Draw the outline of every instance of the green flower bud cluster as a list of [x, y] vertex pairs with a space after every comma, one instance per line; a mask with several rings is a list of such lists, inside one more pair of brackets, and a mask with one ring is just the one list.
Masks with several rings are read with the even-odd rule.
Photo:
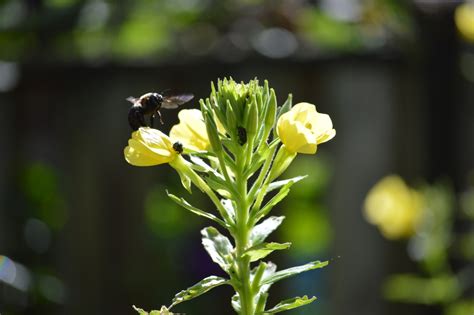
[[[210, 97], [200, 102], [211, 144], [214, 152], [221, 152], [222, 149], [220, 143], [225, 146], [235, 156], [239, 149], [236, 145], [245, 146], [246, 150], [251, 151], [260, 146], [266, 144], [269, 135], [275, 123], [277, 103], [276, 98], [275, 91], [268, 86], [268, 82], [265, 81], [264, 86], [260, 86], [258, 80], [252, 80], [248, 83], [237, 83], [231, 79], [226, 79], [217, 81], [217, 89], [212, 83]], [[218, 136], [216, 125], [221, 124], [226, 133]]]

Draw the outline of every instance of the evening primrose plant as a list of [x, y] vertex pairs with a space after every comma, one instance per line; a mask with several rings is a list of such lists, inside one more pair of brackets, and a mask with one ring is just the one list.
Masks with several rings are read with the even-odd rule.
[[[178, 304], [192, 299], [218, 286], [229, 285], [236, 291], [230, 302], [236, 312], [243, 315], [272, 314], [296, 308], [313, 302], [316, 298], [307, 296], [290, 298], [268, 308], [266, 304], [269, 288], [273, 283], [297, 274], [326, 266], [328, 261], [314, 261], [300, 266], [279, 270], [274, 263], [261, 260], [276, 250], [288, 249], [290, 243], [266, 242], [267, 237], [283, 222], [283, 216], [269, 216], [272, 208], [288, 194], [292, 185], [303, 179], [306, 175], [283, 180], [277, 180], [298, 154], [315, 154], [319, 144], [331, 140], [336, 134], [329, 116], [317, 112], [314, 104], [300, 103], [293, 106], [291, 94], [282, 106], [278, 106], [275, 92], [266, 81], [262, 87], [256, 79], [246, 83], [237, 83], [231, 79], [224, 79], [212, 84], [210, 98], [200, 99], [200, 109], [182, 109], [178, 115], [180, 122], [171, 129], [169, 136], [158, 130], [146, 127], [133, 132], [124, 153], [127, 162], [136, 166], [152, 166], [167, 163], [176, 170], [185, 189], [192, 192], [192, 184], [211, 199], [216, 210], [199, 209], [182, 198], [169, 193], [169, 197], [184, 208], [217, 224], [219, 228], [209, 226], [201, 231], [203, 245], [213, 261], [225, 271], [227, 277], [210, 276], [176, 294], [170, 305], [149, 313], [141, 309], [135, 308], [140, 314], [172, 314], [170, 310]], [[221, 230], [226, 230], [230, 240]]]

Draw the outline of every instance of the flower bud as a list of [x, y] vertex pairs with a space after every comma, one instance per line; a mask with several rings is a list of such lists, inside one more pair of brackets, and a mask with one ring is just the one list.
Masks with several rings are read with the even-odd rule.
[[253, 138], [256, 134], [258, 129], [259, 121], [259, 115], [258, 108], [256, 102], [252, 101], [248, 106], [249, 110], [248, 111], [247, 119], [245, 124], [248, 137], [252, 137]]
[[275, 93], [273, 89], [271, 89], [270, 92], [269, 99], [264, 119], [264, 127], [263, 140], [265, 141], [268, 137], [275, 123], [276, 112], [277, 108], [277, 102]]
[[210, 142], [212, 149], [216, 154], [220, 154], [223, 150], [221, 142], [218, 133], [217, 126], [210, 111], [206, 111], [205, 113], [204, 111], [205, 123], [207, 132]]

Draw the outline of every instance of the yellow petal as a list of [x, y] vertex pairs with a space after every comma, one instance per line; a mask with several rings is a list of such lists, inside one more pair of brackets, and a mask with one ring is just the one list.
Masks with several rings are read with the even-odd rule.
[[154, 157], [156, 156], [146, 154], [140, 151], [133, 147], [127, 146], [124, 150], [124, 155], [127, 162], [132, 165], [137, 166], [149, 166], [158, 165], [167, 162], [163, 162], [161, 159]]
[[301, 123], [306, 124], [306, 122], [311, 121], [317, 113], [314, 105], [309, 103], [304, 102], [300, 103], [299, 103], [292, 107], [292, 108], [289, 112], [292, 117], [292, 119], [301, 122]]
[[457, 27], [459, 31], [465, 39], [471, 42], [474, 42], [474, 4], [467, 2], [460, 5], [456, 8], [455, 13], [455, 22]]
[[135, 135], [132, 134], [132, 138], [143, 143], [143, 144], [151, 149], [162, 149], [167, 150], [172, 149], [173, 144], [168, 136], [159, 130], [151, 128], [145, 127], [147, 128], [140, 128], [138, 131], [134, 132]]
[[290, 152], [312, 154], [316, 153], [318, 144], [328, 141], [335, 136], [335, 131], [332, 127], [332, 121], [328, 115], [318, 113], [314, 105], [309, 103], [298, 103], [289, 111], [281, 116], [277, 123], [277, 134]]
[[180, 111], [178, 115], [180, 123], [172, 127], [170, 133], [170, 137], [183, 143], [185, 147], [195, 150], [199, 151], [208, 149], [210, 144], [202, 114], [199, 110], [195, 109], [186, 109]]
[[408, 187], [400, 177], [392, 175], [383, 179], [371, 189], [366, 198], [364, 206], [366, 219], [371, 223], [377, 225], [384, 236], [388, 238], [393, 239], [411, 236], [415, 231], [420, 220], [423, 208], [423, 199], [420, 193]]
[[165, 134], [158, 130], [149, 128], [141, 128], [137, 131], [132, 133], [132, 136], [128, 143], [129, 144], [124, 150], [124, 155], [127, 162], [136, 166], [148, 166], [157, 165], [170, 162], [177, 156], [177, 152], [173, 148], [172, 142]]

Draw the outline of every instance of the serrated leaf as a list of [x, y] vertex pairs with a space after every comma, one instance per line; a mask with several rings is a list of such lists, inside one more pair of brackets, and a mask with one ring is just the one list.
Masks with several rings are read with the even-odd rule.
[[273, 216], [268, 218], [261, 223], [255, 226], [252, 230], [250, 238], [251, 243], [253, 246], [262, 243], [268, 236], [270, 234], [275, 230], [277, 229], [280, 224], [281, 224], [285, 217], [283, 216], [277, 217]]
[[306, 295], [302, 297], [297, 297], [285, 300], [279, 303], [275, 306], [269, 310], [265, 311], [264, 314], [272, 314], [284, 311], [289, 310], [302, 306], [309, 304], [316, 300], [316, 297], [309, 298]]
[[315, 269], [322, 268], [328, 265], [328, 261], [320, 262], [322, 261], [315, 261], [304, 265], [290, 268], [276, 272], [273, 274], [267, 277], [263, 278], [262, 283], [263, 284], [270, 284], [297, 274], [307, 271]]
[[212, 260], [219, 265], [222, 269], [226, 271], [230, 268], [231, 263], [231, 256], [233, 251], [233, 247], [228, 238], [221, 234], [220, 234], [218, 230], [213, 227], [208, 227], [201, 230], [202, 238], [202, 242], [206, 250], [209, 254]]
[[185, 290], [181, 291], [175, 295], [172, 302], [172, 306], [190, 300], [203, 294], [216, 287], [221, 285], [228, 284], [227, 280], [223, 278], [215, 276], [209, 276], [190, 287]]
[[288, 179], [277, 181], [270, 184], [267, 189], [266, 193], [270, 192], [274, 190], [278, 189], [283, 186], [291, 182], [295, 183], [307, 177], [307, 175], [303, 175], [305, 176], [299, 176]]
[[281, 250], [289, 248], [291, 245], [291, 243], [285, 243], [281, 244], [281, 243], [272, 242], [270, 243], [262, 243], [254, 246], [248, 249], [244, 252], [244, 255], [248, 255], [250, 258], [250, 262], [252, 262], [256, 261], [265, 257], [275, 250]]
[[179, 205], [193, 213], [211, 220], [217, 223], [226, 228], [228, 228], [227, 224], [223, 221], [214, 215], [198, 208], [193, 206], [186, 201], [185, 199], [181, 198], [178, 197], [166, 191], [167, 194], [170, 199]]

